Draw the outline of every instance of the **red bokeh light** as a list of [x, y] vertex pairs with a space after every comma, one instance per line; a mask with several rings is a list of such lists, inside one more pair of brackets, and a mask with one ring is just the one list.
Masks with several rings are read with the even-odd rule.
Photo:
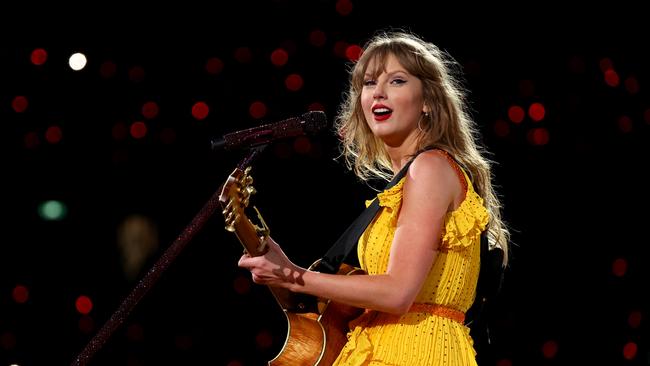
[[626, 260], [622, 258], [617, 258], [613, 263], [612, 267], [612, 271], [615, 276], [619, 277], [623, 277], [627, 271], [627, 269], [628, 265]]
[[130, 68], [128, 72], [128, 76], [130, 81], [138, 83], [143, 81], [145, 76], [145, 71], [143, 70], [145, 69], [140, 66], [135, 66], [131, 68]]
[[27, 287], [23, 285], [19, 285], [15, 286], [12, 292], [12, 297], [15, 302], [18, 303], [22, 304], [28, 301], [29, 297], [29, 291]]
[[336, 4], [336, 10], [340, 15], [345, 16], [349, 15], [352, 11], [353, 10], [353, 6], [350, 0], [338, 0]]
[[636, 357], [638, 349], [637, 344], [634, 342], [629, 342], [623, 346], [623, 354], [624, 358], [628, 360], [632, 360]]
[[612, 70], [613, 68], [613, 62], [608, 58], [604, 58], [600, 60], [599, 65], [602, 72], [604, 73], [609, 70]]
[[39, 66], [44, 64], [47, 60], [48, 55], [46, 51], [45, 50], [41, 48], [36, 48], [38, 49], [33, 50], [30, 57], [32, 63]]
[[525, 112], [523, 108], [517, 105], [512, 105], [508, 110], [508, 116], [510, 120], [514, 123], [518, 123], [517, 124], [522, 122], [525, 116]]
[[223, 70], [224, 64], [222, 60], [216, 57], [213, 57], [207, 60], [205, 67], [207, 72], [214, 75], [219, 74]]
[[529, 143], [533, 145], [540, 146], [548, 144], [550, 138], [548, 130], [545, 128], [536, 128], [529, 131], [528, 136]]
[[553, 340], [548, 340], [550, 341], [545, 342], [542, 347], [542, 352], [545, 358], [550, 359], [555, 357], [558, 351], [558, 346], [557, 342]]
[[274, 50], [271, 55], [271, 61], [273, 65], [277, 66], [281, 66], [285, 65], [288, 61], [288, 53], [284, 50], [285, 49], [279, 48], [275, 50]]
[[629, 324], [631, 328], [639, 328], [642, 318], [642, 313], [639, 311], [631, 311], [628, 317], [628, 324]]
[[238, 62], [243, 63], [250, 63], [252, 60], [252, 54], [251, 50], [247, 47], [240, 47], [236, 49], [234, 53], [234, 57]]
[[137, 121], [139, 122], [134, 122], [130, 127], [130, 133], [132, 137], [136, 139], [140, 139], [146, 136], [147, 132], [147, 127], [145, 123], [141, 121]]
[[607, 70], [604, 75], [605, 81], [606, 84], [612, 87], [615, 87], [619, 85], [620, 81], [620, 79], [616, 71], [612, 70]]
[[631, 118], [627, 116], [623, 115], [617, 121], [618, 128], [619, 128], [621, 132], [626, 133], [631, 132], [633, 128], [633, 124]]
[[93, 303], [89, 297], [84, 295], [81, 295], [76, 299], [75, 304], [76, 310], [81, 314], [85, 315], [89, 314], [93, 307]]
[[259, 101], [255, 101], [250, 105], [249, 109], [249, 113], [253, 118], [258, 119], [263, 118], [267, 113], [267, 108], [265, 104], [263, 102]]
[[46, 140], [50, 143], [55, 144], [60, 142], [62, 138], [62, 131], [60, 127], [56, 126], [51, 126], [47, 128], [45, 135]]
[[296, 91], [300, 90], [303, 86], [304, 82], [302, 77], [300, 75], [296, 74], [291, 74], [286, 78], [285, 83], [286, 86], [288, 90], [292, 91]]
[[27, 98], [23, 96], [16, 96], [12, 101], [12, 107], [16, 113], [20, 113], [25, 112], [29, 104]]
[[114, 62], [110, 61], [104, 61], [100, 66], [100, 76], [106, 79], [113, 77], [116, 74], [117, 70], [117, 66]]
[[192, 108], [191, 112], [193, 117], [198, 120], [202, 120], [206, 118], [208, 116], [210, 108], [209, 107], [205, 102], [196, 102], [192, 107]]
[[152, 101], [151, 101], [144, 103], [142, 107], [141, 112], [144, 117], [148, 119], [152, 119], [156, 117], [159, 113], [159, 109], [158, 104]]
[[532, 103], [529, 108], [528, 113], [530, 117], [533, 121], [541, 121], [545, 116], [545, 108], [543, 104], [541, 103]]
[[627, 79], [626, 77], [624, 84], [627, 91], [632, 95], [634, 95], [638, 93], [640, 88], [638, 80], [634, 77], [628, 77]]
[[505, 137], [509, 134], [510, 130], [510, 127], [508, 123], [502, 120], [497, 120], [494, 125], [494, 131], [497, 136], [501, 137]]
[[322, 47], [326, 43], [326, 39], [327, 39], [326, 35], [323, 31], [319, 30], [315, 30], [309, 33], [309, 40], [311, 44], [317, 47]]
[[352, 44], [354, 45], [350, 45], [346, 48], [345, 55], [346, 53], [346, 58], [352, 61], [356, 62], [361, 56], [363, 52], [362, 48], [360, 46], [356, 45]]

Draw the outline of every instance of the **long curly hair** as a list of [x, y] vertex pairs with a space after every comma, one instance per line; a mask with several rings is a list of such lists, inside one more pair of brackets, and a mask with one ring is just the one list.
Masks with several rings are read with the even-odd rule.
[[508, 254], [509, 231], [501, 216], [501, 204], [492, 184], [491, 161], [485, 156], [489, 154], [485, 148], [477, 144], [479, 133], [467, 109], [466, 100], [466, 91], [460, 81], [462, 73], [458, 64], [448, 53], [412, 34], [404, 32], [382, 32], [368, 41], [361, 56], [351, 69], [349, 88], [335, 121], [335, 127], [341, 139], [341, 153], [350, 169], [361, 179], [365, 181], [375, 178], [390, 179], [393, 175], [391, 162], [381, 140], [373, 135], [365, 119], [361, 104], [361, 91], [369, 63], [376, 65], [375, 73], [380, 74], [384, 69], [389, 55], [394, 55], [408, 72], [421, 80], [425, 104], [430, 112], [423, 116], [418, 125], [420, 129], [417, 148], [418, 152], [433, 148], [442, 149], [450, 154], [470, 176], [477, 192], [483, 199], [490, 214], [490, 220], [488, 224], [488, 235], [491, 246], [499, 246], [504, 252], [504, 265], [507, 264]]

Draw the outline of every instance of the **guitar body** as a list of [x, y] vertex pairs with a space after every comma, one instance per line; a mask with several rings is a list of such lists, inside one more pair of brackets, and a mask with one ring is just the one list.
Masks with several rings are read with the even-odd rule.
[[[268, 287], [288, 319], [288, 330], [283, 348], [275, 358], [267, 363], [273, 366], [329, 366], [334, 362], [347, 341], [348, 323], [362, 314], [365, 310], [308, 295], [294, 293], [282, 288]], [[258, 211], [257, 215], [261, 225], [252, 222], [245, 211], [255, 190], [252, 186], [252, 178], [249, 174], [250, 168], [237, 167], [222, 187], [222, 191], [219, 200], [222, 206], [227, 230], [235, 234], [248, 254], [252, 256], [264, 255], [267, 251], [266, 240], [269, 235], [269, 229]], [[338, 271], [337, 275], [348, 275], [365, 274], [364, 270], [343, 264]], [[309, 269], [315, 268], [320, 261], [316, 261]]]
[[[312, 312], [300, 313], [284, 310], [288, 323], [287, 337], [280, 353], [267, 364], [273, 366], [330, 366], [338, 356], [341, 350], [347, 341], [348, 323], [362, 314], [363, 309], [327, 300], [323, 300], [318, 306], [319, 310]], [[337, 274], [341, 275], [364, 274], [362, 270], [343, 264]]]

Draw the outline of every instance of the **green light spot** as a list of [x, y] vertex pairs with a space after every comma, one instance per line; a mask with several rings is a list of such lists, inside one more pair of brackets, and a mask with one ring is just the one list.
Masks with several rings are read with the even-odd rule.
[[38, 207], [38, 212], [42, 219], [50, 221], [55, 220], [62, 220], [66, 216], [67, 210], [65, 204], [59, 201], [53, 200], [42, 202], [42, 204]]

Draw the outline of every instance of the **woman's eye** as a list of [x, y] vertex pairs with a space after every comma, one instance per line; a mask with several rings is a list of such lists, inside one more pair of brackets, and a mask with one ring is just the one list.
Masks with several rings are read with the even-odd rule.
[[393, 79], [392, 82], [394, 84], [402, 84], [406, 83], [406, 80], [397, 78], [398, 79]]
[[371, 86], [376, 84], [376, 81], [374, 80], [365, 80], [363, 83], [364, 86]]

